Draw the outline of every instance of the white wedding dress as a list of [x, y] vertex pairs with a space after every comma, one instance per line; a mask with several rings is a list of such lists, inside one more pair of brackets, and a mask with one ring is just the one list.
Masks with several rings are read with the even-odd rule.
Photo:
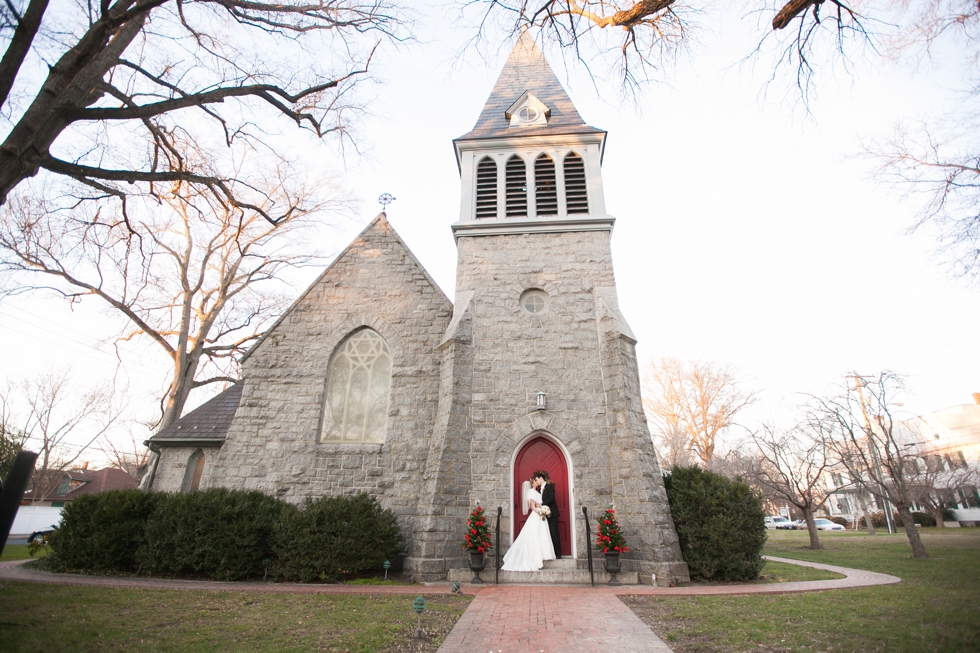
[[[504, 557], [501, 569], [505, 571], [536, 571], [542, 568], [545, 560], [552, 560], [556, 558], [547, 520], [543, 520], [538, 513], [532, 511], [518, 536]], [[528, 500], [533, 501], [539, 505], [543, 502], [541, 492], [528, 488], [525, 493], [525, 505], [528, 505]]]

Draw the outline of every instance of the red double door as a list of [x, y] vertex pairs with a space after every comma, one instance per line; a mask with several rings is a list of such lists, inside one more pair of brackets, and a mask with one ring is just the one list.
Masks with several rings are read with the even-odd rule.
[[568, 499], [568, 476], [565, 458], [557, 444], [542, 436], [537, 436], [526, 443], [517, 454], [514, 467], [514, 491], [515, 537], [521, 530], [529, 515], [522, 515], [521, 506], [521, 490], [523, 482], [530, 479], [534, 472], [540, 470], [547, 471], [555, 485], [556, 498], [559, 514], [558, 527], [561, 544], [561, 555], [566, 556], [571, 555], [570, 545], [571, 541], [569, 523], [571, 516]]

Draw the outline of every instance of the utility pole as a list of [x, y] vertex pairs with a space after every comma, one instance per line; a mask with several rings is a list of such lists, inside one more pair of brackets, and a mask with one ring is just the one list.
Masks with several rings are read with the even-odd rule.
[[[889, 534], [895, 533], [891, 512], [891, 506], [888, 500], [876, 444], [872, 436], [873, 428], [868, 413], [867, 401], [864, 394], [864, 379], [856, 373], [852, 375], [858, 395], [866, 430], [868, 445], [876, 475], [875, 481], [879, 487], [884, 507], [884, 514]], [[870, 514], [867, 518], [870, 524]]]

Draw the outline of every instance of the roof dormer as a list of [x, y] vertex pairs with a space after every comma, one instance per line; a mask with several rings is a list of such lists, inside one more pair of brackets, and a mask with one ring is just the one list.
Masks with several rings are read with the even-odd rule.
[[551, 109], [529, 91], [525, 91], [505, 112], [505, 117], [509, 122], [511, 128], [516, 127], [542, 125], [547, 125], [551, 114]]

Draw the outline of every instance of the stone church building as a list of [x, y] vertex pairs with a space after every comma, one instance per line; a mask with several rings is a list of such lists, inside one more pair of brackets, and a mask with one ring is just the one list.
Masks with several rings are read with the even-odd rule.
[[418, 580], [438, 580], [467, 565], [462, 539], [469, 511], [479, 502], [493, 517], [502, 506], [501, 533], [505, 551], [522, 526], [519, 488], [535, 469], [547, 469], [556, 483], [562, 553], [583, 568], [591, 538], [581, 514], [584, 505], [593, 517], [614, 504], [630, 548], [622, 567], [638, 573], [642, 583], [688, 580], [641, 401], [634, 336], [619, 309], [610, 246], [615, 219], [606, 213], [601, 170], [606, 131], [586, 125], [533, 40], [524, 34], [509, 57], [472, 131], [453, 141], [461, 178], [460, 216], [452, 228], [458, 252], [455, 298], [447, 298], [381, 213], [275, 323], [243, 359], [241, 381], [148, 440], [157, 456], [149, 486], [166, 492], [215, 487], [257, 490], [297, 503], [320, 496], [368, 492], [398, 516], [408, 545], [404, 569]]

